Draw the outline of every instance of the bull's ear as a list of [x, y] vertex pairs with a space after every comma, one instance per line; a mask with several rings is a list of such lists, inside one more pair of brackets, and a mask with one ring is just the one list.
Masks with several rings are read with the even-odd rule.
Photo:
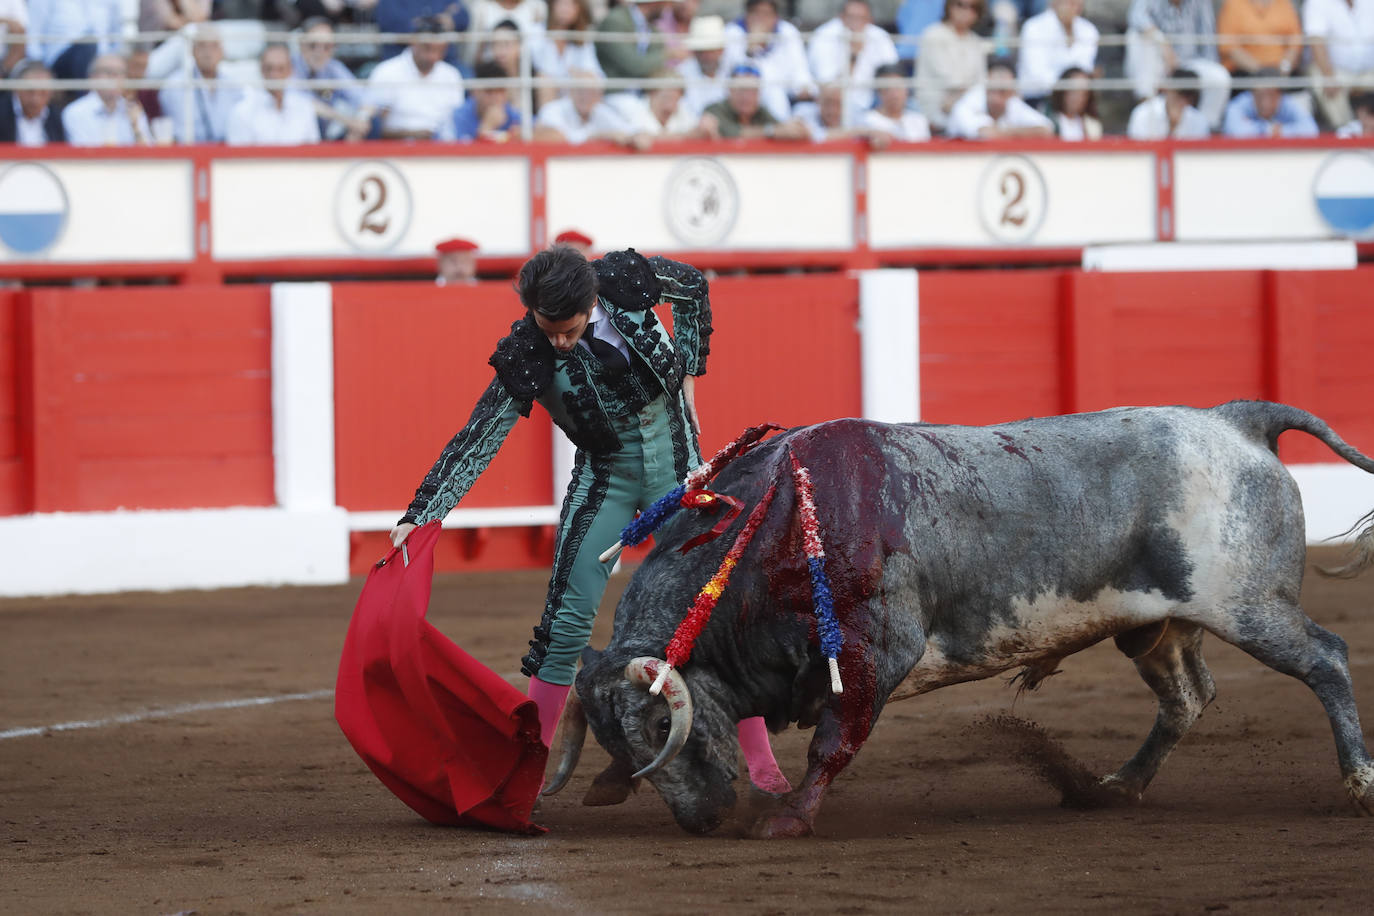
[[588, 667], [600, 658], [604, 652], [595, 649], [590, 646], [586, 646], [581, 653], [581, 662], [584, 667]]

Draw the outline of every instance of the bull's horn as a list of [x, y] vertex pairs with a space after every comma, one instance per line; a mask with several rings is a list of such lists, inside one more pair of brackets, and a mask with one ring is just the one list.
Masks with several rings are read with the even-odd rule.
[[661, 694], [668, 703], [670, 712], [670, 730], [663, 747], [652, 762], [634, 774], [632, 778], [638, 779], [652, 774], [670, 762], [681, 751], [691, 731], [693, 714], [692, 700], [687, 685], [679, 672], [670, 669], [665, 661], [650, 657], [638, 657], [629, 662], [625, 670], [625, 676], [635, 686], [648, 691], [664, 668], [669, 671]]
[[562, 718], [563, 724], [559, 763], [552, 779], [542, 791], [540, 795], [551, 796], [562, 790], [568, 783], [579, 761], [584, 744], [588, 725], [577, 691], [573, 689], [569, 694]]

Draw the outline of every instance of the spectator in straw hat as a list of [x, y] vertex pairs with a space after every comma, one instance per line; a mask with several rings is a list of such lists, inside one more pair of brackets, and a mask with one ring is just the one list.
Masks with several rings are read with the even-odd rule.
[[588, 235], [574, 228], [570, 228], [561, 232], [555, 237], [553, 244], [570, 246], [578, 251], [585, 257], [590, 257], [593, 249], [593, 239]]
[[459, 237], [452, 237], [436, 244], [437, 266], [436, 286], [442, 287], [474, 284], [477, 280], [476, 265], [478, 246], [475, 242]]
[[698, 117], [709, 106], [726, 98], [728, 71], [722, 64], [725, 42], [725, 21], [719, 16], [699, 16], [692, 21], [685, 43], [688, 55], [676, 68], [684, 81], [683, 107]]

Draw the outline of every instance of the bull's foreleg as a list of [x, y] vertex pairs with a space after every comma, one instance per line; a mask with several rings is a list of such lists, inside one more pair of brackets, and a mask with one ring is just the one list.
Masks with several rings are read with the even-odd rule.
[[1132, 658], [1142, 678], [1158, 696], [1158, 712], [1154, 726], [1139, 750], [1122, 768], [1102, 781], [1102, 788], [1126, 801], [1138, 801], [1166, 758], [1215, 697], [1214, 682], [1201, 654], [1202, 629], [1194, 624], [1170, 620], [1161, 636], [1150, 626], [1117, 638], [1118, 647]]
[[808, 769], [800, 786], [784, 798], [783, 807], [766, 815], [756, 822], [751, 832], [755, 837], [767, 839], [802, 837], [812, 835], [816, 815], [826, 791], [831, 782], [851, 761], [868, 736], [874, 715], [870, 713], [852, 717], [830, 706], [821, 712], [808, 752]]

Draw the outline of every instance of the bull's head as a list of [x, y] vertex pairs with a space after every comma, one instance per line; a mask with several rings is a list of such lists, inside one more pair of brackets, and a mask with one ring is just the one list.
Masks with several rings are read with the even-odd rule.
[[[584, 653], [584, 666], [576, 679], [576, 701], [569, 704], [560, 765], [545, 794], [560, 790], [571, 775], [584, 740], [587, 724], [606, 751], [636, 768], [635, 776], [649, 779], [667, 803], [680, 826], [692, 832], [704, 833], [717, 828], [736, 801], [732, 784], [737, 774], [738, 744], [734, 719], [716, 702], [710, 689], [692, 690], [683, 674], [671, 670], [660, 696], [648, 692], [664, 661], [647, 657], [615, 660], [605, 654]], [[707, 681], [704, 673], [693, 680]]]

